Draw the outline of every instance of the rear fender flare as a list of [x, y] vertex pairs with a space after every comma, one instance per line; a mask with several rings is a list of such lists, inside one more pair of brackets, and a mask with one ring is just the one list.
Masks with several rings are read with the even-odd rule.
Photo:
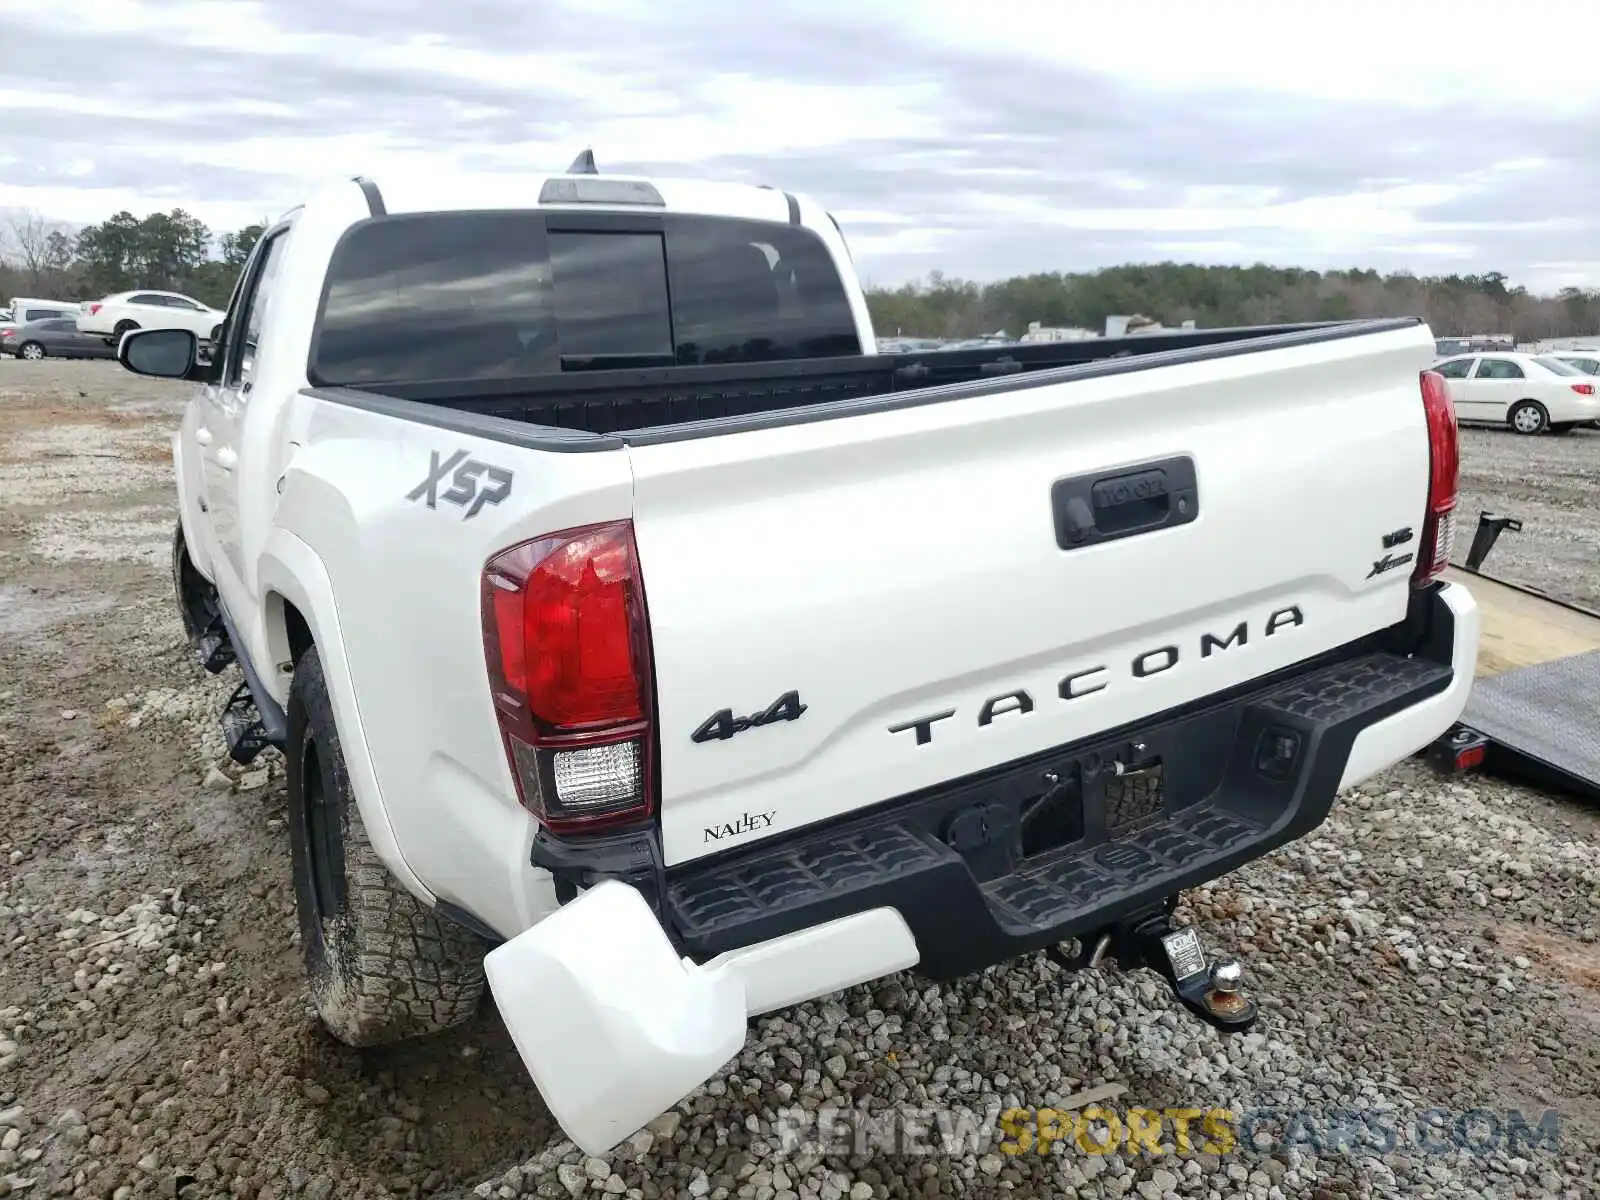
[[353, 793], [372, 847], [399, 883], [425, 904], [434, 905], [437, 900], [405, 860], [389, 818], [370, 753], [339, 624], [332, 581], [321, 558], [304, 540], [282, 529], [273, 530], [258, 564], [258, 584], [263, 600], [263, 635], [260, 642], [268, 652], [262, 673], [283, 681], [287, 676], [279, 666], [290, 661], [284, 602], [292, 604], [305, 619], [319, 653]]

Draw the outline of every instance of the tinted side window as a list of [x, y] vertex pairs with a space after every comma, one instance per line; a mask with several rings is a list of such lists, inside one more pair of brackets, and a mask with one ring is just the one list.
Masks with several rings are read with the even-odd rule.
[[562, 369], [598, 369], [673, 364], [673, 331], [669, 311], [666, 262], [660, 233], [550, 231], [548, 239], [557, 333]]
[[516, 212], [427, 214], [376, 219], [350, 230], [330, 263], [328, 291], [313, 352], [312, 378], [319, 383], [367, 384], [389, 381], [474, 380], [558, 371], [550, 274], [542, 215]]
[[768, 360], [860, 354], [861, 350], [853, 318], [839, 275], [823, 243], [806, 229], [792, 226], [708, 218], [669, 218], [666, 243], [678, 364], [755, 362]]
[[1520, 379], [1526, 377], [1520, 365], [1506, 360], [1490, 358], [1484, 358], [1477, 377], [1481, 379]]
[[1473, 359], [1457, 359], [1439, 365], [1432, 369], [1442, 376], [1448, 379], [1465, 379]]
[[42, 321], [60, 317], [64, 315], [60, 310], [48, 309], [26, 309], [22, 318], [24, 322]]
[[242, 334], [237, 340], [238, 345], [230, 349], [226, 382], [229, 386], [240, 384], [253, 370], [262, 327], [274, 288], [278, 267], [281, 262], [286, 235], [281, 233], [273, 236], [263, 248], [264, 256], [250, 286], [253, 290], [243, 299], [242, 314]]
[[127, 299], [126, 303], [137, 305], [158, 306], [162, 306], [162, 300], [158, 295], [140, 293], [133, 295]]

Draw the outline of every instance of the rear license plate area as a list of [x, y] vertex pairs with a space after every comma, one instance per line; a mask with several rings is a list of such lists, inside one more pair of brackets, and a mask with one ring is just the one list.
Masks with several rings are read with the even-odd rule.
[[1160, 820], [1165, 808], [1164, 775], [1161, 760], [1157, 758], [1141, 766], [1118, 762], [1122, 770], [1109, 776], [1105, 781], [1103, 798], [1107, 837], [1118, 840]]
[[1161, 757], [1151, 752], [1149, 744], [1137, 741], [1094, 752], [1055, 765], [1043, 771], [1038, 794], [1023, 807], [1020, 851], [1023, 859], [1033, 858], [1081, 842], [1113, 841], [1127, 838], [1162, 820], [1166, 813], [1165, 779]]

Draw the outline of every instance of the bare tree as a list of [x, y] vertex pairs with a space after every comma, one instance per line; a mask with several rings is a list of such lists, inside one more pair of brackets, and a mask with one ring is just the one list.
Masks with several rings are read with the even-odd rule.
[[51, 270], [58, 252], [52, 241], [52, 236], [60, 232], [57, 226], [32, 209], [8, 220], [10, 239], [18, 254], [18, 264], [27, 276], [29, 289], [34, 292], [42, 290], [45, 277]]

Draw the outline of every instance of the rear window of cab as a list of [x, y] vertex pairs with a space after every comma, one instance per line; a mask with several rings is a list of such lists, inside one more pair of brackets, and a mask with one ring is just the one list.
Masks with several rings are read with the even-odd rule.
[[668, 215], [647, 220], [567, 218], [540, 211], [430, 213], [374, 218], [348, 230], [332, 257], [309, 368], [312, 382], [322, 385], [493, 379], [589, 370], [742, 363], [860, 354], [855, 320], [841, 279], [825, 243], [804, 227], [769, 222]]

